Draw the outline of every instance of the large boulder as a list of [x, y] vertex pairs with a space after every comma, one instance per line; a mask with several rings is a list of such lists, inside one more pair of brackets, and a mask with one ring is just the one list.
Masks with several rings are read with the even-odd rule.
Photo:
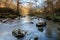
[[45, 20], [46, 19], [40, 18], [36, 25], [38, 27], [43, 27], [47, 25], [45, 24], [47, 24]]
[[38, 27], [42, 27], [46, 26], [46, 22], [42, 23], [41, 24], [40, 22], [35, 25]]
[[26, 32], [23, 30], [18, 29], [15, 29], [12, 31], [12, 35], [17, 38], [20, 39], [18, 38], [23, 38], [25, 36]]

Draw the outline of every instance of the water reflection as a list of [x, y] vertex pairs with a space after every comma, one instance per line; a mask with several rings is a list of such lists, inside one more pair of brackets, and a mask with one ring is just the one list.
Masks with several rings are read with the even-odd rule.
[[47, 21], [47, 26], [42, 28], [39, 28], [39, 31], [37, 26], [36, 28], [36, 23], [38, 22], [38, 18], [34, 19], [33, 17], [27, 16], [25, 17], [21, 17], [20, 20], [13, 20], [15, 21], [11, 23], [13, 24], [6, 23], [5, 25], [5, 23], [1, 23], [0, 26], [0, 40], [18, 40], [18, 39], [14, 37], [13, 35], [12, 37], [12, 33], [11, 33], [13, 29], [17, 29], [20, 28], [22, 30], [26, 31], [28, 33], [25, 35], [26, 36], [21, 39], [19, 39], [20, 40], [34, 40], [34, 38], [38, 37], [38, 40], [60, 40], [59, 36], [60, 38], [60, 31], [57, 30], [57, 26], [58, 28], [60, 25], [56, 24], [51, 21]]

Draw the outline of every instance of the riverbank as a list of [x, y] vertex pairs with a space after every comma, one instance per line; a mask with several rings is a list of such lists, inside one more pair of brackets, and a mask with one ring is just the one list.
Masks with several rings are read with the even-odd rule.
[[36, 14], [38, 15], [32, 15], [35, 16], [40, 17], [45, 19], [48, 20], [53, 20], [51, 21], [56, 22], [60, 23], [60, 16], [51, 15], [45, 14], [40, 15]]

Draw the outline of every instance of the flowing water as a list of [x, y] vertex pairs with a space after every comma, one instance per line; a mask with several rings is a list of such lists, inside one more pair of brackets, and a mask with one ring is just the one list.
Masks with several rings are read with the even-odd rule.
[[[4, 23], [0, 23], [0, 40], [34, 40], [35, 37], [38, 37], [38, 40], [60, 40], [60, 33], [59, 35], [60, 31], [56, 28], [60, 27], [60, 24], [52, 22], [53, 21], [49, 21], [45, 20], [47, 21], [47, 25], [43, 28], [45, 30], [43, 32], [39, 31], [37, 27], [36, 26], [37, 21], [38, 23], [38, 18], [35, 19], [34, 17], [27, 16], [25, 17], [21, 17], [20, 20], [15, 20], [12, 22]], [[17, 29], [20, 28], [22, 30], [27, 31], [27, 33], [23, 38], [19, 39], [15, 38], [12, 34], [13, 29]], [[29, 22], [33, 22], [33, 24], [31, 23]]]

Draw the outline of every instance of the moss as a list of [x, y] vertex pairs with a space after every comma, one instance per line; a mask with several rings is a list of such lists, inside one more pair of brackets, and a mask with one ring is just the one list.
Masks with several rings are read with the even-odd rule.
[[16, 10], [14, 10], [10, 8], [0, 8], [0, 18], [10, 18], [14, 19], [15, 17], [19, 16], [19, 15]]

